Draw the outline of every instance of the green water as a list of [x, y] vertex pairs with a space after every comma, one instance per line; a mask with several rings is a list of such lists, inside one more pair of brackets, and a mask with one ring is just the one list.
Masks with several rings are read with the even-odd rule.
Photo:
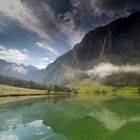
[[81, 101], [77, 99], [71, 99], [63, 97], [52, 97], [41, 100], [35, 101], [29, 101], [17, 103], [14, 103], [10, 105], [0, 106], [0, 140], [139, 140], [140, 138], [140, 100], [138, 99], [129, 100], [121, 99], [106, 102], [98, 104], [95, 104], [91, 102], [85, 101]]

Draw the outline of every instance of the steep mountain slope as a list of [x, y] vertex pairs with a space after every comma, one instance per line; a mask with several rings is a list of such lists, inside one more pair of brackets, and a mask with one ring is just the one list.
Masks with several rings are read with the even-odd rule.
[[19, 78], [27, 80], [32, 80], [37, 81], [39, 80], [41, 71], [39, 71], [36, 67], [29, 65], [30, 66], [26, 66], [23, 64], [17, 65], [16, 63], [12, 63], [4, 61], [5, 60], [0, 60], [0, 74], [13, 77]]
[[90, 69], [94, 66], [102, 62], [109, 62], [114, 64], [119, 65], [123, 64], [124, 65], [128, 63], [131, 64], [139, 64], [140, 62], [140, 13], [135, 13], [126, 18], [121, 18], [115, 21], [104, 27], [100, 27], [93, 31], [91, 31], [87, 34], [85, 36], [81, 42], [75, 46], [72, 50], [60, 57], [53, 63], [51, 64], [45, 69], [44, 74], [44, 78], [42, 79], [42, 83], [46, 84], [55, 83], [60, 84], [64, 84], [73, 80], [75, 80], [79, 78], [82, 78], [81, 75], [84, 76], [82, 71]]

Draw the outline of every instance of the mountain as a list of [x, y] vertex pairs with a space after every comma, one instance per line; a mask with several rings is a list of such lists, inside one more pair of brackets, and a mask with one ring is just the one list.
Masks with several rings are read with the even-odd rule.
[[64, 83], [62, 84], [66, 84], [71, 81], [86, 77], [84, 71], [86, 71], [103, 62], [109, 62], [116, 65], [136, 64], [140, 64], [140, 13], [138, 12], [128, 16], [130, 17], [122, 18], [118, 19], [107, 25], [103, 27], [100, 27], [86, 34], [82, 41], [78, 44], [75, 45], [74, 48], [62, 56], [58, 58], [55, 62], [47, 66], [48, 67], [44, 70], [43, 75], [42, 83], [47, 84], [54, 83], [59, 84]]
[[0, 60], [0, 74], [7, 76], [15, 77], [16, 78], [20, 78], [26, 80], [30, 80], [37, 81], [39, 80], [41, 71], [39, 71], [36, 67], [29, 65], [30, 66], [26, 66], [23, 64], [17, 65], [19, 64], [9, 62], [2, 60]]

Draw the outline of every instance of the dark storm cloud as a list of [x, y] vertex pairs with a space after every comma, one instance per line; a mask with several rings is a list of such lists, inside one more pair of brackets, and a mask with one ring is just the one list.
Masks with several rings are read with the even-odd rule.
[[[73, 9], [74, 11], [74, 8], [69, 0], [47, 0], [39, 0], [41, 1], [35, 0], [26, 1], [28, 0], [22, 0], [22, 3], [32, 10], [32, 12], [36, 17], [40, 23], [40, 24], [43, 29], [43, 31], [54, 41], [47, 40], [53, 44], [57, 44], [58, 42], [64, 42], [64, 46], [65, 44], [66, 48], [72, 46], [76, 43], [80, 41], [79, 39], [83, 37], [84, 34], [81, 28], [79, 28], [76, 24], [75, 15]], [[75, 34], [75, 38], [74, 36]], [[62, 43], [58, 43], [60, 44]]]
[[98, 7], [106, 10], [114, 10], [112, 11], [119, 10], [125, 10], [123, 9], [127, 10], [135, 8], [139, 8], [140, 6], [140, 1], [138, 0], [101, 0], [96, 2], [97, 6], [100, 6]]
[[53, 10], [54, 11], [56, 12], [54, 13], [61, 14], [59, 13], [63, 14], [67, 12], [71, 11], [72, 7], [72, 6], [69, 0], [43, 0], [43, 2], [48, 4]]
[[[49, 45], [53, 46], [57, 46], [57, 44], [62, 44], [62, 41], [64, 45], [60, 45], [63, 46], [72, 46], [80, 41], [84, 35], [86, 33], [90, 30], [92, 30], [99, 26], [100, 26], [104, 25], [113, 20], [122, 16], [125, 16], [129, 14], [133, 10], [139, 9], [140, 7], [140, 1], [138, 0], [82, 0], [15, 0], [13, 1], [14, 3], [11, 2], [11, 1], [5, 0], [7, 4], [1, 5], [7, 7], [9, 1], [11, 6], [13, 4], [14, 9], [8, 10], [11, 8], [7, 8], [7, 14], [12, 18], [13, 18], [19, 22], [27, 28], [30, 29], [38, 34], [42, 40], [45, 40]], [[5, 9], [3, 9], [4, 13]], [[22, 16], [19, 15], [21, 14]]]
[[27, 2], [32, 5], [37, 6], [39, 6], [43, 3], [49, 5], [50, 8], [51, 6], [51, 9], [57, 14], [61, 14], [59, 13], [63, 14], [67, 12], [72, 11], [73, 8], [71, 4], [70, 0], [29, 0], [31, 1], [24, 0], [20, 0], [23, 2]]
[[59, 42], [64, 42], [65, 46], [72, 46], [76, 43], [80, 41], [86, 32], [100, 26], [104, 25], [113, 20], [119, 17], [128, 15], [132, 9], [138, 9], [140, 6], [140, 1], [133, 0], [79, 0], [29, 0], [31, 1], [26, 0], [22, 0], [23, 4], [30, 8], [32, 12], [36, 17], [40, 23], [40, 25], [46, 35], [54, 41], [48, 41], [51, 42], [51, 45], [57, 44], [56, 41]]

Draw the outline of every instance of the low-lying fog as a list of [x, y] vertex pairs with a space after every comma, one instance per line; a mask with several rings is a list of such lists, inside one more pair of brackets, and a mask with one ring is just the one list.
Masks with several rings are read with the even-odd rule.
[[87, 73], [89, 76], [98, 76], [100, 78], [104, 78], [108, 76], [113, 74], [124, 73], [136, 73], [140, 74], [140, 64], [135, 65], [131, 65], [129, 64], [120, 66], [111, 64], [112, 63], [102, 63], [94, 67], [93, 68], [93, 69], [88, 70]]

